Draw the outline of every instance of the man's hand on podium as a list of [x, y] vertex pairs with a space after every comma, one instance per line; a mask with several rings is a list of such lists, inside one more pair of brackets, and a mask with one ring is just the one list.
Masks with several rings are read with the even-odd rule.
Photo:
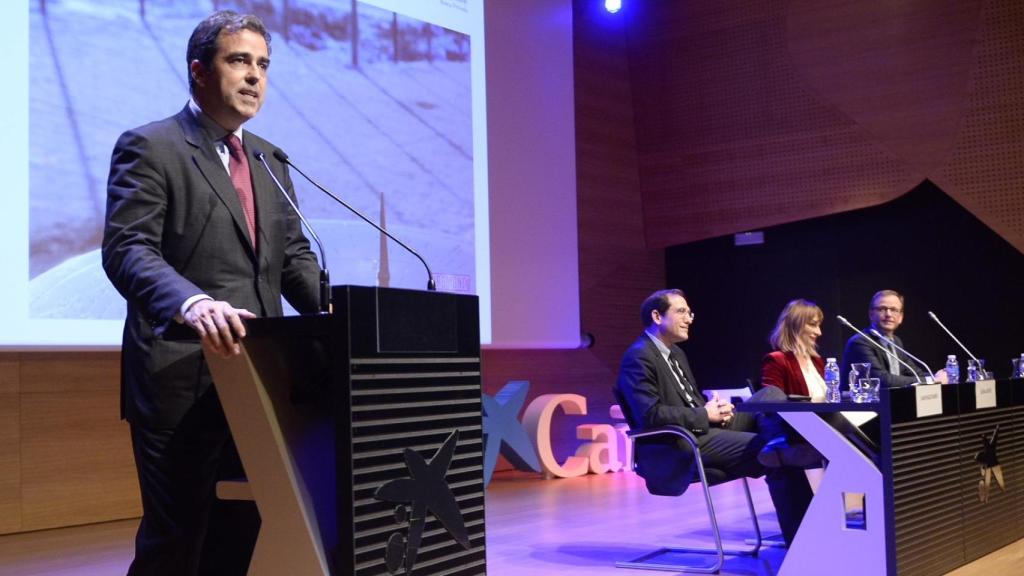
[[184, 322], [199, 334], [202, 344], [222, 356], [229, 357], [240, 353], [240, 341], [246, 334], [242, 319], [256, 318], [255, 314], [245, 309], [234, 308], [228, 302], [209, 299], [203, 299], [194, 303], [189, 307], [184, 316]]

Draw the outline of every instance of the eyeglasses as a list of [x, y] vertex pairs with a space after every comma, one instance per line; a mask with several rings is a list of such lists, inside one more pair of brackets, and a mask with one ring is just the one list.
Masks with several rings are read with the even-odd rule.
[[891, 307], [883, 306], [877, 306], [872, 308], [872, 310], [880, 314], [883, 314], [887, 312], [893, 315], [901, 315], [903, 312], [902, 308]]
[[681, 313], [679, 314], [686, 316], [691, 320], [695, 319], [695, 314], [693, 310], [689, 309], [685, 309], [678, 312]]

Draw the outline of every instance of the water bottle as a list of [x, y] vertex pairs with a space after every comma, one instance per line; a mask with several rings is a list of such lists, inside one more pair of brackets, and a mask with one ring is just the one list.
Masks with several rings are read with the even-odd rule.
[[836, 403], [841, 401], [840, 380], [840, 371], [835, 358], [827, 358], [824, 370], [824, 377], [826, 388], [826, 402]]
[[958, 384], [960, 379], [959, 366], [955, 355], [948, 355], [945, 369], [948, 379], [948, 383], [953, 384]]

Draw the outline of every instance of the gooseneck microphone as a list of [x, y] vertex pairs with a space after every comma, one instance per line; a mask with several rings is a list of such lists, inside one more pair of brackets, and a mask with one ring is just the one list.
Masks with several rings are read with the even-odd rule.
[[[884, 353], [889, 355], [889, 351], [884, 348], [869, 336], [855, 327], [841, 315], [837, 315], [836, 317], [841, 323], [855, 332], [872, 345]], [[917, 384], [921, 384], [922, 382], [917, 372], [908, 364], [897, 356], [896, 359], [899, 363], [908, 368], [917, 381]]]
[[289, 160], [288, 155], [279, 149], [275, 149], [273, 153], [274, 157], [281, 162], [286, 164], [295, 170], [309, 182], [332, 199], [346, 208], [351, 212], [395, 242], [419, 260], [426, 270], [428, 277], [427, 289], [430, 291], [435, 291], [436, 287], [431, 270], [422, 256], [410, 247], [356, 209], [311, 178]]
[[969, 357], [977, 362], [979, 362], [977, 357], [972, 354], [956, 336], [943, 324], [933, 312], [928, 311], [928, 316], [940, 326], [954, 341]]
[[320, 314], [326, 314], [330, 312], [330, 283], [324, 248], [322, 243], [315, 231], [299, 209], [296, 203], [286, 191], [267, 163], [264, 153], [260, 150], [253, 148], [253, 156], [262, 164], [282, 195], [298, 216], [300, 220], [316, 243], [320, 254], [320, 263], [319, 294]]
[[893, 340], [886, 337], [872, 327], [869, 332], [880, 339], [884, 342], [892, 346], [897, 350], [903, 353], [912, 359], [925, 369], [930, 375], [926, 383], [935, 383], [935, 375], [928, 365], [905, 349], [896, 344]]

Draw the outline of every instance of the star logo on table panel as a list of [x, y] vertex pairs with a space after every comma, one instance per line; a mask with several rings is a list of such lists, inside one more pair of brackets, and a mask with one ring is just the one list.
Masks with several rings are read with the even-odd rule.
[[982, 450], [975, 454], [974, 459], [979, 463], [981, 478], [978, 485], [980, 502], [985, 503], [989, 500], [991, 482], [994, 477], [1001, 491], [1005, 491], [1004, 479], [1001, 466], [999, 462], [997, 453], [999, 425], [997, 424], [991, 435], [981, 435]]
[[499, 452], [518, 469], [539, 472], [541, 468], [535, 448], [526, 430], [517, 418], [526, 398], [529, 388], [529, 382], [524, 380], [510, 381], [493, 397], [482, 394], [483, 416], [483, 430], [485, 439], [484, 456], [484, 487], [489, 484], [497, 461]]
[[402, 504], [395, 509], [395, 518], [398, 523], [409, 522], [409, 530], [407, 538], [397, 531], [389, 537], [385, 557], [387, 567], [390, 573], [395, 574], [403, 567], [406, 574], [412, 573], [425, 525], [428, 510], [440, 522], [451, 536], [467, 550], [470, 546], [468, 533], [456, 499], [445, 479], [459, 436], [459, 430], [455, 429], [428, 462], [416, 451], [406, 448], [403, 453], [410, 476], [392, 480], [380, 486], [373, 495], [375, 499], [389, 502], [408, 503], [408, 507]]

